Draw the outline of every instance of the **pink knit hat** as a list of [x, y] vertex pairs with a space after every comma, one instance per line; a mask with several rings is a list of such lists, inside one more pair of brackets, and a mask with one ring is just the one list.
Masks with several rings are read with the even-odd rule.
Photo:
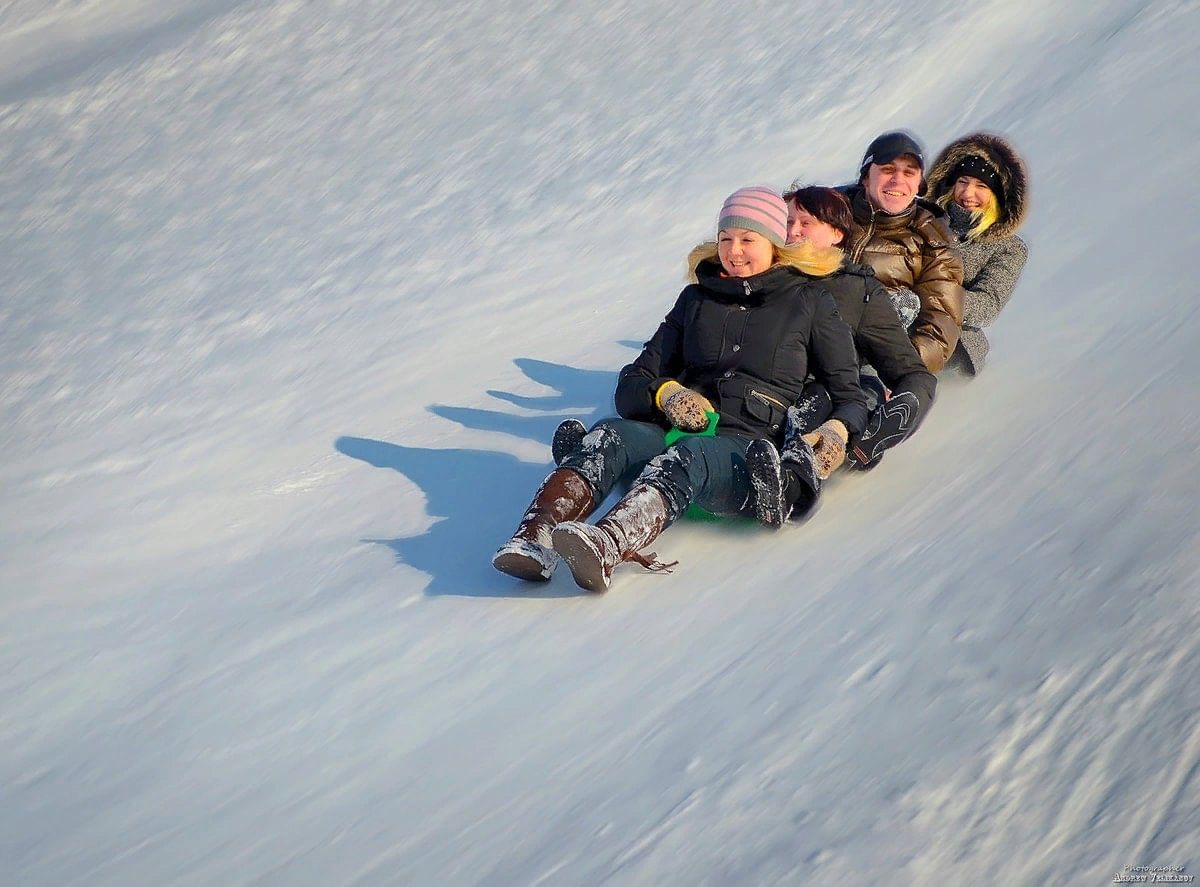
[[727, 198], [721, 209], [718, 222], [718, 230], [729, 228], [744, 228], [760, 233], [777, 246], [785, 246], [787, 231], [787, 207], [781, 196], [771, 189], [764, 187], [748, 187], [737, 190]]

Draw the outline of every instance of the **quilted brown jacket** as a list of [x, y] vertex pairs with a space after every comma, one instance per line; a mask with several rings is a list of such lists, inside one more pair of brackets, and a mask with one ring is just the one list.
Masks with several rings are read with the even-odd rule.
[[904, 212], [893, 215], [874, 209], [861, 186], [853, 186], [845, 192], [851, 203], [854, 225], [846, 252], [851, 261], [869, 264], [885, 287], [892, 289], [909, 288], [919, 296], [921, 310], [909, 334], [926, 367], [932, 372], [940, 371], [953, 353], [958, 342], [962, 323], [964, 302], [962, 262], [955, 248], [956, 239], [947, 226], [945, 212], [937, 205], [919, 198]]

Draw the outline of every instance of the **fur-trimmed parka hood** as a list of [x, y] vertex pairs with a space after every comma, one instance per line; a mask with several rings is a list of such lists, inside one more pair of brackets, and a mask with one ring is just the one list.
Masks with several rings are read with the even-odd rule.
[[972, 155], [979, 155], [996, 168], [1003, 185], [1003, 195], [997, 195], [1000, 199], [1001, 218], [982, 234], [982, 240], [1000, 239], [1014, 234], [1024, 221], [1028, 205], [1028, 177], [1025, 165], [1013, 146], [1001, 136], [984, 132], [976, 132], [962, 137], [949, 144], [940, 153], [928, 173], [928, 196], [936, 201], [952, 190], [954, 183], [951, 174], [960, 161]]

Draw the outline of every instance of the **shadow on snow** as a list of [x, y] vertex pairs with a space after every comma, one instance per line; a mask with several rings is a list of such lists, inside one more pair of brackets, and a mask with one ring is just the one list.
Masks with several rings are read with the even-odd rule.
[[[335, 443], [338, 452], [380, 468], [396, 470], [417, 485], [426, 496], [428, 514], [439, 521], [422, 534], [408, 538], [363, 540], [389, 546], [400, 561], [432, 576], [426, 594], [492, 597], [562, 597], [589, 594], [575, 587], [565, 572], [546, 584], [524, 583], [496, 572], [490, 565], [491, 554], [514, 530], [524, 508], [553, 465], [523, 462], [508, 453], [474, 449], [437, 449], [414, 447], [343, 435]], [[587, 370], [521, 357], [513, 362], [532, 380], [558, 392], [547, 396], [529, 396], [490, 390], [490, 396], [523, 409], [540, 411], [541, 415], [517, 415], [500, 411], [437, 405], [428, 406], [429, 411], [471, 429], [503, 433], [548, 444], [558, 423], [573, 415], [589, 426], [611, 412], [616, 372]]]

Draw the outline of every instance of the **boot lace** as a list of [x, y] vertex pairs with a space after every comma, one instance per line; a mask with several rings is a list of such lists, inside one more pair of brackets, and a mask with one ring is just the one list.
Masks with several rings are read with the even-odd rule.
[[635, 551], [629, 553], [623, 560], [636, 562], [648, 571], [670, 573], [678, 565], [679, 561], [675, 561], [667, 563], [658, 560], [654, 552], [644, 555]]

